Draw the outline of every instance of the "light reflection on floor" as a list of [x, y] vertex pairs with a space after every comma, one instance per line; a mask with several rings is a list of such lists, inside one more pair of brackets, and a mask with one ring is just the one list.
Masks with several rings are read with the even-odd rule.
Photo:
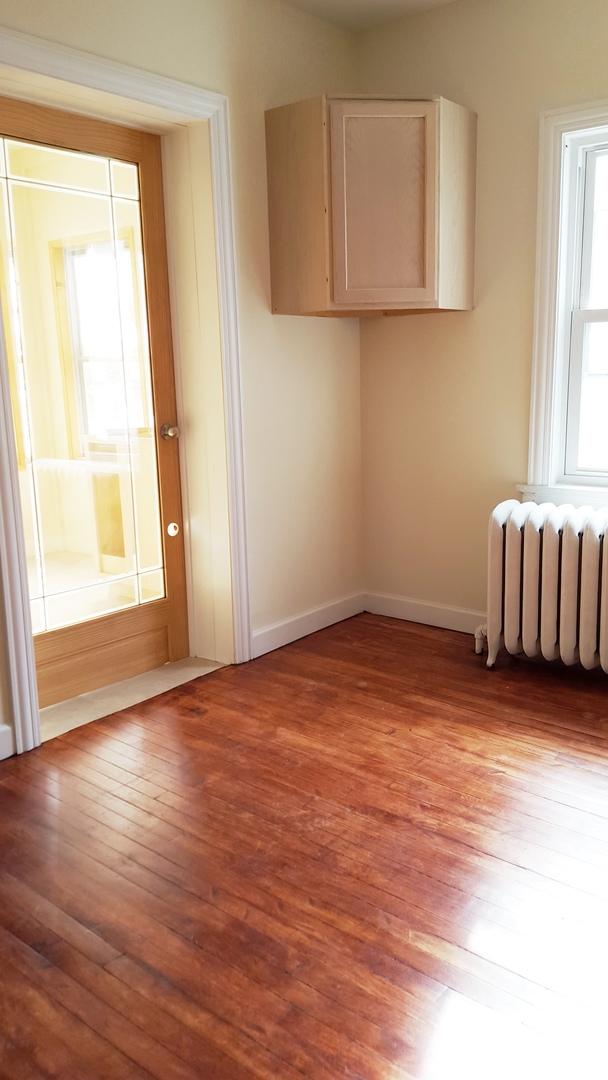
[[548, 1026], [548, 1030], [540, 1034], [524, 1023], [512, 1022], [503, 1015], [449, 990], [443, 999], [444, 1004], [416, 1075], [419, 1080], [606, 1080], [608, 1073], [607, 1042], [597, 1017], [578, 1022], [576, 1016], [570, 1016], [570, 1022]]
[[[488, 1007], [450, 988], [442, 997], [438, 1013], [433, 1018], [433, 1032], [422, 1051], [416, 1075], [421, 1080], [608, 1080], [608, 1038], [606, 1034], [608, 951], [608, 878], [605, 854], [591, 860], [585, 850], [586, 836], [580, 835], [580, 859], [534, 844], [532, 861], [524, 866], [502, 864], [507, 876], [501, 894], [488, 901], [495, 887], [480, 877], [476, 890], [487, 913], [473, 925], [463, 943], [472, 960], [469, 967], [461, 954], [456, 966], [473, 971], [494, 989], [504, 985], [502, 977], [495, 981], [495, 971], [513, 974], [514, 982], [507, 988], [513, 1005], [511, 1013]], [[547, 825], [547, 835], [560, 827]], [[517, 799], [512, 805], [517, 812]]]

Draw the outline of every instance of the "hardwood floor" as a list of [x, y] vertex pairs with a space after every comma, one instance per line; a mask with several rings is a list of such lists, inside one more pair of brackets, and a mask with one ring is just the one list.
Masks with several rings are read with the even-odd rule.
[[241, 667], [224, 669], [0, 764], [0, 1073], [3, 1077], [156, 1078], [411, 1078], [417, 1080], [605, 1080], [607, 1073], [605, 974], [608, 962], [608, 684], [606, 677], [501, 657], [496, 672], [488, 673], [465, 636], [364, 614]]

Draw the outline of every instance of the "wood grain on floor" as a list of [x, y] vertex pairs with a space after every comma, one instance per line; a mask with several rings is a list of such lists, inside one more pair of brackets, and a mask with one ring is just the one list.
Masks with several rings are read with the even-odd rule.
[[0, 1076], [10, 1077], [132, 1078], [409, 1078], [413, 1080], [591, 1080], [608, 1075], [605, 1033], [605, 975], [608, 959], [608, 686], [607, 678], [502, 657], [495, 672], [487, 673], [466, 636], [364, 614], [239, 668], [227, 668], [49, 742], [43, 748], [0, 764]]

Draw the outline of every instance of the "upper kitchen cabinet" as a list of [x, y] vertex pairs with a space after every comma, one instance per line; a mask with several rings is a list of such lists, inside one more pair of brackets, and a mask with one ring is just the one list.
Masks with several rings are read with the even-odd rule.
[[469, 309], [473, 306], [476, 116], [468, 110], [447, 100], [418, 101], [320, 97], [267, 111], [266, 118], [272, 294], [272, 311], [285, 314], [350, 315]]

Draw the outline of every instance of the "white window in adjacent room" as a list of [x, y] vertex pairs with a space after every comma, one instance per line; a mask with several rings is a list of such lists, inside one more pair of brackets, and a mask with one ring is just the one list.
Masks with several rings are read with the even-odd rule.
[[586, 115], [549, 117], [545, 120], [541, 189], [541, 213], [537, 315], [537, 334], [532, 409], [529, 485], [523, 490], [528, 494], [557, 501], [605, 501], [608, 487], [608, 114], [603, 123], [585, 124], [586, 119], [596, 118], [601, 110], [596, 108]]

